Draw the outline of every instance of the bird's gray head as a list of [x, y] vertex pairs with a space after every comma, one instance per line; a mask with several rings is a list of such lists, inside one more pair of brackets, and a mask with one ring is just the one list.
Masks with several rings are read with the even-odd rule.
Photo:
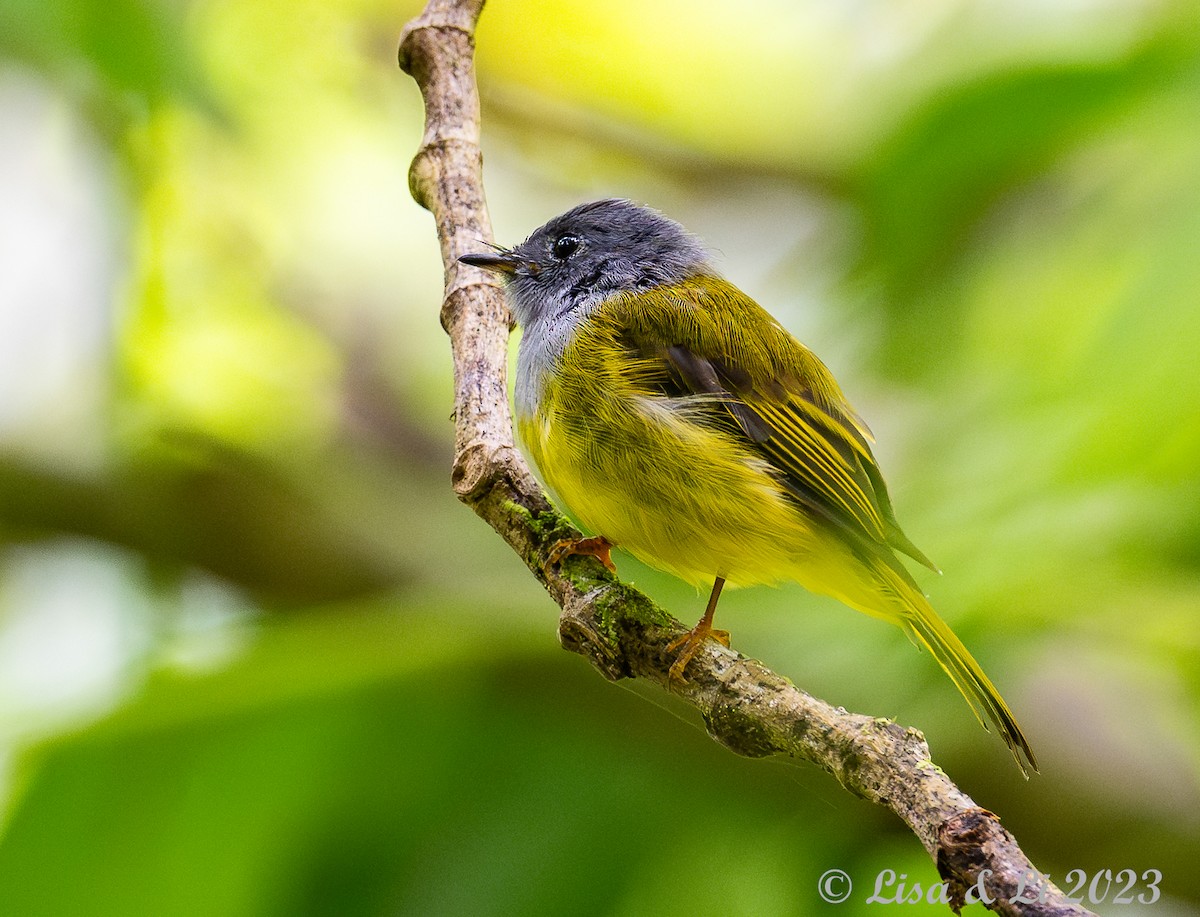
[[540, 321], [554, 321], [573, 312], [580, 312], [614, 294], [647, 289], [710, 271], [702, 245], [676, 222], [651, 209], [626, 200], [612, 199], [582, 204], [543, 225], [515, 248], [462, 256], [459, 261], [505, 274], [510, 302], [518, 323], [525, 327]]

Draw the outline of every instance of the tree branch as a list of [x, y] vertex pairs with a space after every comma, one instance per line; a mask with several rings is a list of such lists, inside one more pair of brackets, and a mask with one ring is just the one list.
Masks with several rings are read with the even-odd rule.
[[[581, 535], [552, 507], [514, 446], [506, 388], [507, 346], [512, 321], [498, 283], [461, 270], [456, 259], [493, 237], [482, 188], [479, 101], [473, 70], [474, 30], [484, 0], [430, 0], [424, 12], [404, 28], [399, 49], [400, 66], [416, 80], [425, 99], [426, 131], [409, 173], [413, 197], [435, 217], [446, 273], [446, 291], [440, 320], [450, 337], [454, 360], [456, 447], [452, 478], [455, 493], [509, 543], [562, 609], [558, 630], [563, 647], [586, 657], [606, 678], [640, 677], [676, 692], [701, 713], [712, 737], [736, 753], [752, 757], [779, 754], [814, 763], [833, 775], [850, 792], [889, 808], [908, 825], [934, 859], [956, 911], [968, 890], [981, 889], [997, 913], [1012, 915], [1088, 915], [1036, 870], [995, 815], [977, 806], [931, 760], [923, 735], [887, 720], [846, 712], [811, 696], [767, 668], [709, 640], [690, 666], [687, 684], [671, 684], [668, 673], [673, 658], [665, 646], [687, 629], [640, 593], [614, 579], [595, 558], [573, 557], [553, 566], [547, 557], [556, 542]], [[1010, 901], [1023, 888], [1023, 900]]]

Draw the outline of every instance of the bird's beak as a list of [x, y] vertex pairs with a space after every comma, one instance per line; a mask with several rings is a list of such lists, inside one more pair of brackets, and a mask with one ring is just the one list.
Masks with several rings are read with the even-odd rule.
[[484, 269], [508, 275], [513, 274], [517, 269], [519, 261], [513, 253], [502, 251], [487, 253], [471, 253], [463, 255], [458, 258], [459, 262]]

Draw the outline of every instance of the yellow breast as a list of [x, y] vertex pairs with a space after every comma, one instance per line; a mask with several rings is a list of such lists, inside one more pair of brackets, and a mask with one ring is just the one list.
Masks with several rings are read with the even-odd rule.
[[601, 323], [582, 328], [555, 371], [547, 374], [532, 412], [517, 416], [519, 437], [547, 485], [588, 530], [602, 536], [648, 563], [696, 585], [707, 585], [719, 574], [735, 585], [768, 583], [796, 576], [796, 568], [812, 555], [814, 534], [765, 463], [727, 433], [699, 422], [685, 400], [664, 398], [647, 385], [642, 370]]

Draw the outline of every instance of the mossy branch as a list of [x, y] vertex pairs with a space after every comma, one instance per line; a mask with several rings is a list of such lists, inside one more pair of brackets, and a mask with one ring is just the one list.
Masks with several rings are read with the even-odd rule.
[[[399, 49], [400, 66], [418, 82], [426, 104], [425, 136], [409, 170], [413, 197], [434, 216], [447, 275], [441, 320], [450, 337], [454, 363], [456, 443], [452, 480], [455, 492], [513, 548], [560, 606], [559, 634], [563, 647], [587, 658], [607, 679], [644, 678], [676, 693], [700, 712], [713, 739], [745, 756], [787, 755], [828, 770], [849, 792], [889, 808], [907, 824], [933, 858], [947, 885], [952, 906], [961, 906], [967, 889], [983, 889], [997, 913], [1017, 915], [1088, 915], [1037, 871], [996, 816], [977, 806], [932, 761], [922, 734], [882, 719], [847, 712], [814, 698], [766, 667], [710, 641], [689, 665], [687, 684], [671, 683], [668, 672], [674, 657], [665, 648], [688, 629], [635, 589], [619, 582], [594, 558], [573, 558], [550, 564], [549, 553], [561, 539], [582, 537], [550, 503], [514, 446], [506, 388], [507, 344], [512, 322], [500, 287], [477, 271], [460, 269], [457, 258], [493, 238], [482, 185], [479, 100], [474, 73], [474, 31], [484, 0], [430, 0], [424, 12], [404, 28]], [[1025, 900], [1011, 901], [1021, 887]]]

